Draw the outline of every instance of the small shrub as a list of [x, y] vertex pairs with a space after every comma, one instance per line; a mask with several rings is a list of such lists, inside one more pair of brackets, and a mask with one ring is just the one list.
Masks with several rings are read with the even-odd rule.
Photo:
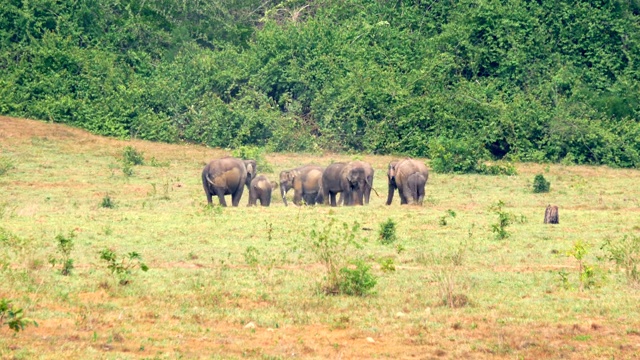
[[536, 193], [545, 193], [550, 191], [550, 182], [546, 180], [543, 174], [537, 174], [534, 179], [533, 186], [533, 192]]
[[340, 276], [339, 285], [340, 293], [348, 295], [363, 296], [371, 293], [372, 290], [377, 283], [377, 279], [370, 271], [372, 267], [361, 260], [352, 261], [355, 266], [355, 270], [348, 267], [344, 267], [340, 269]]
[[144, 165], [144, 160], [143, 153], [136, 150], [134, 147], [130, 146], [126, 146], [123, 151], [123, 162], [124, 164], [135, 165]]
[[395, 264], [393, 259], [389, 258], [384, 258], [379, 261], [380, 266], [382, 271], [386, 273], [391, 272], [395, 272], [396, 270]]
[[598, 278], [601, 274], [600, 270], [597, 266], [591, 265], [585, 262], [585, 258], [588, 253], [589, 246], [582, 241], [579, 240], [574, 243], [573, 247], [566, 252], [566, 256], [575, 258], [578, 263], [578, 272], [579, 290], [582, 291], [586, 289], [592, 288], [598, 285]]
[[1, 297], [0, 302], [0, 326], [6, 324], [12, 330], [16, 333], [24, 329], [27, 325], [31, 324], [37, 326], [38, 326], [37, 322], [24, 317], [24, 313], [22, 308], [14, 308], [11, 303], [11, 301]]
[[396, 223], [390, 218], [384, 222], [380, 224], [379, 235], [380, 242], [385, 245], [393, 244], [397, 239], [396, 232]]
[[60, 273], [65, 276], [70, 275], [74, 267], [73, 263], [73, 259], [71, 259], [71, 252], [74, 247], [73, 241], [76, 236], [75, 232], [72, 229], [67, 236], [60, 234], [56, 236], [57, 247], [57, 251], [60, 257], [58, 258], [50, 255], [49, 262], [52, 266], [56, 266], [57, 264], [61, 264], [62, 268], [60, 269]]
[[445, 226], [448, 224], [447, 219], [450, 218], [455, 218], [457, 214], [453, 211], [454, 210], [448, 209], [445, 214], [439, 218], [439, 223], [441, 226]]
[[257, 265], [258, 265], [259, 261], [258, 259], [259, 253], [258, 249], [253, 246], [248, 246], [245, 251], [244, 254], [245, 261], [248, 265], [253, 267]]
[[498, 223], [491, 225], [492, 231], [496, 234], [496, 239], [500, 240], [508, 238], [510, 234], [506, 229], [509, 225], [513, 223], [514, 219], [513, 215], [503, 210], [504, 204], [500, 199], [496, 204], [492, 205], [491, 210], [498, 215]]
[[149, 162], [149, 165], [153, 167], [169, 167], [170, 164], [169, 161], [159, 161], [154, 157], [152, 157]]
[[478, 173], [488, 175], [506, 175], [510, 176], [517, 175], [517, 171], [514, 165], [510, 163], [504, 162], [489, 164], [480, 164], [478, 168]]
[[108, 193], [103, 197], [103, 198], [100, 205], [103, 208], [107, 208], [112, 209], [116, 207], [115, 203]]
[[614, 241], [608, 240], [602, 245], [601, 249], [607, 252], [606, 256], [608, 260], [615, 262], [616, 266], [623, 269], [628, 280], [631, 284], [640, 285], [640, 237], [626, 235], [620, 240]]
[[130, 177], [134, 175], [134, 173], [132, 165], [129, 163], [124, 163], [122, 169], [123, 174], [127, 177]]
[[240, 146], [232, 151], [232, 156], [242, 159], [247, 160], [255, 160], [257, 165], [257, 172], [262, 172], [271, 173], [274, 171], [272, 166], [266, 161], [263, 155], [264, 153], [264, 149], [259, 147], [251, 146]]
[[9, 172], [10, 170], [14, 169], [14, 165], [11, 159], [7, 157], [1, 156], [0, 157], [0, 176], [2, 176]]
[[[309, 243], [304, 248], [309, 249], [325, 268], [326, 272], [323, 287], [324, 292], [328, 294], [337, 294], [341, 293], [363, 295], [371, 290], [368, 286], [375, 286], [375, 278], [370, 277], [369, 268], [362, 262], [358, 260], [353, 260], [356, 255], [354, 250], [361, 249], [362, 245], [356, 238], [361, 225], [356, 222], [350, 227], [347, 223], [343, 223], [339, 230], [335, 231], [336, 219], [331, 217], [322, 230], [312, 229], [309, 235]], [[348, 269], [348, 263], [356, 266], [356, 270]]]
[[127, 285], [130, 281], [130, 277], [135, 269], [138, 268], [145, 272], [149, 270], [148, 266], [142, 262], [142, 256], [136, 252], [131, 252], [120, 258], [115, 251], [107, 248], [104, 248], [99, 254], [101, 259], [107, 263], [107, 268], [112, 274], [118, 278], [120, 285]]

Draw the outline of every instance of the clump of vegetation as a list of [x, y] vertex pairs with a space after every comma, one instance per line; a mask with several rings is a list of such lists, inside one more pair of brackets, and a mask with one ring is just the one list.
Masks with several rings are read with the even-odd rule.
[[8, 157], [2, 156], [0, 156], [0, 176], [2, 176], [9, 172], [10, 170], [14, 169], [14, 165], [12, 160]]
[[7, 325], [12, 330], [17, 333], [22, 330], [28, 325], [32, 324], [33, 325], [38, 326], [37, 322], [33, 320], [24, 317], [24, 312], [22, 308], [16, 308], [12, 305], [12, 301], [1, 297], [0, 302], [0, 326]]
[[274, 171], [272, 166], [268, 163], [264, 157], [264, 148], [253, 146], [241, 146], [236, 148], [232, 151], [232, 155], [235, 157], [246, 160], [255, 160], [257, 165], [257, 171], [262, 172], [272, 173]]
[[134, 165], [144, 165], [144, 161], [143, 152], [138, 151], [134, 147], [130, 146], [126, 146], [123, 151], [123, 163], [136, 166]]
[[550, 182], [546, 180], [543, 174], [537, 174], [534, 179], [533, 186], [533, 192], [536, 193], [546, 193], [550, 191]]
[[630, 284], [636, 285], [640, 285], [640, 236], [625, 235], [622, 239], [616, 241], [608, 240], [607, 239], [601, 248], [607, 252], [606, 256], [608, 260], [613, 261], [618, 267], [623, 269]]
[[107, 192], [103, 198], [100, 204], [100, 207], [105, 208], [113, 209], [116, 205], [115, 203], [108, 193]]
[[481, 142], [471, 139], [458, 139], [438, 138], [429, 142], [429, 152], [431, 159], [430, 165], [435, 172], [440, 173], [455, 173], [459, 174], [474, 173], [490, 175], [513, 175], [517, 174], [515, 167], [509, 163], [497, 163], [488, 165], [483, 162], [490, 156]]
[[74, 269], [73, 260], [71, 257], [71, 252], [74, 247], [74, 240], [76, 236], [75, 231], [71, 230], [66, 237], [62, 234], [58, 234], [55, 239], [57, 244], [57, 252], [59, 257], [51, 256], [49, 258], [49, 263], [54, 267], [58, 264], [62, 265], [60, 272], [61, 274], [66, 276], [71, 274], [72, 270]]
[[450, 209], [448, 209], [444, 215], [439, 218], [439, 224], [442, 226], [446, 226], [448, 223], [448, 221], [447, 221], [449, 218], [452, 219], [456, 217], [456, 212]]
[[391, 258], [384, 258], [379, 261], [379, 262], [381, 270], [386, 273], [391, 272], [395, 272], [396, 270], [395, 263], [393, 259]]
[[[345, 222], [335, 232], [336, 222], [335, 218], [331, 218], [322, 230], [312, 229], [309, 235], [309, 249], [325, 268], [325, 278], [322, 287], [324, 292], [328, 294], [341, 294], [362, 296], [371, 293], [377, 281], [375, 276], [370, 273], [370, 268], [358, 256], [354, 254], [354, 250], [362, 249], [362, 245], [356, 238], [361, 225], [356, 222], [351, 227]], [[354, 270], [350, 265], [356, 265]]]
[[254, 267], [259, 264], [259, 252], [257, 248], [253, 246], [248, 246], [245, 250], [244, 254], [245, 261], [247, 265]]
[[129, 163], [124, 163], [122, 169], [123, 174], [127, 177], [131, 177], [134, 175], [133, 166]]
[[470, 301], [468, 296], [464, 292], [467, 288], [460, 275], [461, 269], [465, 255], [472, 237], [472, 228], [469, 231], [469, 239], [460, 242], [457, 247], [448, 253], [436, 254], [432, 255], [432, 263], [436, 265], [435, 270], [432, 276], [433, 281], [437, 284], [440, 297], [440, 305], [452, 308], [458, 308], [468, 305]]
[[394, 243], [397, 239], [396, 230], [396, 223], [393, 219], [389, 218], [384, 222], [380, 224], [379, 233], [379, 239], [382, 244], [387, 245]]
[[154, 157], [152, 157], [149, 162], [149, 165], [153, 167], [169, 167], [169, 161], [160, 161], [158, 160]]
[[371, 293], [377, 282], [376, 276], [371, 273], [371, 266], [360, 260], [356, 260], [351, 263], [356, 267], [354, 268], [344, 267], [340, 269], [340, 275], [339, 288], [341, 293], [343, 294], [355, 296], [363, 296]]
[[140, 254], [136, 252], [131, 252], [121, 257], [112, 249], [106, 248], [99, 252], [100, 259], [107, 263], [107, 268], [112, 274], [118, 278], [120, 285], [126, 285], [130, 283], [130, 278], [136, 269], [139, 269], [145, 272], [149, 270], [149, 268], [146, 264], [142, 262], [142, 258]]
[[[598, 285], [598, 278], [601, 272], [597, 266], [586, 263], [585, 258], [588, 253], [589, 245], [579, 240], [574, 243], [573, 247], [566, 252], [566, 256], [575, 258], [578, 263], [578, 275], [579, 289], [581, 292], [585, 289], [589, 289]], [[568, 289], [570, 287], [569, 274], [565, 271], [561, 271], [559, 274], [564, 287]]]
[[500, 240], [508, 238], [511, 234], [507, 231], [507, 227], [512, 224], [515, 218], [514, 215], [508, 212], [504, 211], [504, 202], [500, 200], [496, 204], [492, 205], [490, 209], [498, 216], [498, 222], [491, 225], [492, 232], [495, 233], [496, 239]]

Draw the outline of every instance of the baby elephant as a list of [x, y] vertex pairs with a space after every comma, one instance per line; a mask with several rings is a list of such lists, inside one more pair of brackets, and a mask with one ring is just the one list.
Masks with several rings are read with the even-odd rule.
[[251, 181], [250, 188], [250, 193], [249, 202], [248, 206], [253, 206], [257, 205], [257, 201], [259, 198], [261, 206], [269, 206], [270, 204], [272, 192], [273, 190], [278, 188], [278, 183], [270, 181], [263, 175], [259, 175]]

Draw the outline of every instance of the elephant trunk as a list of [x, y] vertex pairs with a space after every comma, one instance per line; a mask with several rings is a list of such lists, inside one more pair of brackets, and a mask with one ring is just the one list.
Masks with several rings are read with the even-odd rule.
[[288, 204], [286, 198], [286, 193], [288, 189], [286, 187], [283, 183], [281, 183], [280, 190], [281, 190], [281, 194], [283, 201], [284, 205], [287, 206], [288, 206]]
[[395, 186], [390, 181], [388, 187], [388, 196], [387, 200], [386, 205], [391, 205], [394, 195], [395, 190]]

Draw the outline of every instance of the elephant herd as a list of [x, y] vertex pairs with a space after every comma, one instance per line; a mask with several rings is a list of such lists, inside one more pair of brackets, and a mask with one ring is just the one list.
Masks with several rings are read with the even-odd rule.
[[[306, 165], [289, 170], [285, 170], [280, 173], [280, 191], [284, 205], [288, 205], [286, 195], [289, 190], [294, 189], [293, 201], [295, 205], [329, 204], [335, 207], [341, 203], [346, 206], [369, 204], [371, 191], [373, 190], [374, 169], [369, 163], [361, 161], [332, 163], [325, 168], [315, 165]], [[279, 187], [277, 183], [269, 180], [263, 175], [257, 176], [256, 160], [241, 160], [231, 156], [211, 161], [202, 170], [202, 181], [208, 204], [212, 204], [213, 195], [218, 197], [221, 206], [226, 206], [225, 195], [232, 195], [232, 206], [238, 206], [245, 187], [249, 190], [249, 199], [248, 206], [256, 206], [259, 199], [261, 206], [270, 206], [272, 192]], [[425, 193], [425, 188], [428, 177], [428, 169], [423, 162], [408, 158], [390, 162], [387, 170], [388, 186], [388, 196], [386, 204], [391, 205], [396, 188], [401, 200], [401, 204], [413, 204], [422, 205]]]

